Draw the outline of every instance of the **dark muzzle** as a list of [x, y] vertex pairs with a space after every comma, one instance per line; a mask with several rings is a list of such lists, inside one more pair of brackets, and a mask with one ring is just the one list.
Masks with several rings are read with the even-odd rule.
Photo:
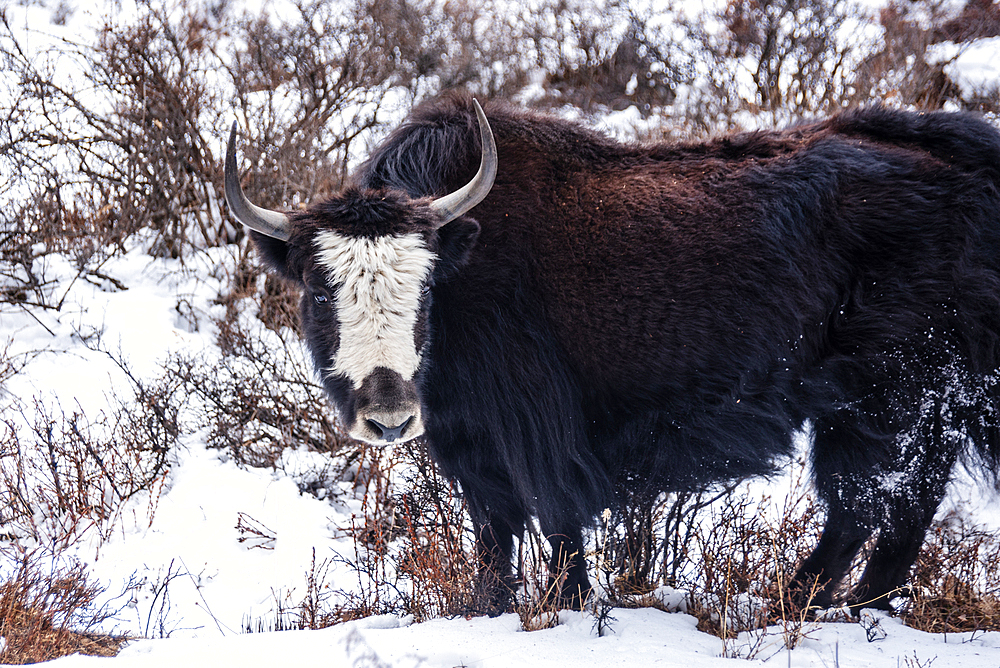
[[420, 403], [415, 384], [411, 381], [406, 381], [396, 372], [384, 367], [377, 367], [365, 379], [357, 391], [355, 404], [356, 408], [355, 420], [350, 430], [352, 437], [372, 443], [388, 443], [413, 438], [423, 433]]

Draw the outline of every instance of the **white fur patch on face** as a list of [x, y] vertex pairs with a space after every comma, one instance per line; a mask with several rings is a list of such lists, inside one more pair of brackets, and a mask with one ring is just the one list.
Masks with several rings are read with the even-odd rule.
[[421, 236], [414, 234], [369, 238], [344, 236], [326, 229], [316, 235], [317, 261], [326, 270], [328, 280], [334, 291], [339, 324], [340, 344], [329, 371], [346, 375], [357, 389], [374, 368], [381, 366], [397, 372], [407, 381], [412, 379], [421, 360], [415, 345], [414, 334], [422, 287], [437, 256], [427, 249]]

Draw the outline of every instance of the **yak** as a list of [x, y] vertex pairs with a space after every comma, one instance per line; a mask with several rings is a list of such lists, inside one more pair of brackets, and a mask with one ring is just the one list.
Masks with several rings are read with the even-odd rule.
[[[476, 554], [491, 613], [509, 609], [516, 583], [511, 564], [513, 541], [535, 517], [551, 546], [550, 577], [560, 574], [558, 603], [580, 605], [590, 593], [582, 533], [605, 508], [635, 498], [772, 473], [788, 462], [797, 432], [811, 433], [810, 471], [827, 516], [817, 547], [797, 569], [789, 589], [804, 605], [887, 608], [901, 590], [958, 461], [995, 484], [1000, 452], [1000, 133], [979, 117], [961, 113], [916, 113], [876, 106], [845, 111], [824, 120], [694, 142], [626, 143], [553, 115], [494, 101], [483, 108], [467, 94], [448, 94], [419, 106], [354, 169], [341, 193], [287, 214], [255, 206], [242, 192], [235, 155], [236, 123], [230, 133], [225, 171], [225, 193], [234, 216], [246, 226], [266, 267], [301, 288], [301, 329], [321, 380], [350, 436], [376, 445], [422, 437], [439, 469], [462, 488], [476, 533]], [[867, 540], [875, 539], [862, 578], [849, 593], [837, 588]]]

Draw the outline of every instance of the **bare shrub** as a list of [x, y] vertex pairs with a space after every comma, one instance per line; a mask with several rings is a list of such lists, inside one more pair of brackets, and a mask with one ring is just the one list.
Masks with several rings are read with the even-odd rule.
[[330, 559], [317, 560], [314, 548], [309, 569], [305, 574], [305, 593], [300, 597], [296, 597], [294, 589], [283, 596], [276, 594], [274, 616], [272, 620], [260, 619], [254, 623], [248, 619], [244, 624], [244, 630], [248, 633], [287, 630], [322, 629], [350, 619], [341, 616], [329, 600], [335, 595], [328, 581], [329, 571], [334, 562]]
[[408, 464], [402, 483], [403, 491], [394, 502], [402, 529], [402, 547], [399, 553], [398, 572], [413, 582], [407, 611], [422, 619], [447, 615], [468, 614], [486, 609], [484, 592], [479, 591], [474, 544], [474, 535], [465, 505], [454, 485], [441, 478], [423, 445], [418, 443], [404, 449]]
[[534, 104], [553, 105], [570, 104], [589, 114], [610, 110], [619, 110], [635, 105], [644, 116], [673, 102], [677, 85], [684, 80], [688, 59], [675, 41], [662, 28], [654, 26], [650, 17], [642, 16], [626, 2], [612, 0], [602, 3], [558, 2], [544, 3], [526, 19], [523, 29], [536, 63], [545, 72], [544, 95], [534, 100]]
[[36, 663], [78, 653], [97, 656], [115, 656], [126, 638], [108, 635], [96, 629], [114, 613], [95, 604], [105, 590], [89, 581], [82, 565], [57, 568], [53, 571], [43, 568], [37, 553], [26, 553], [20, 559], [16, 569], [0, 586], [0, 635], [6, 640], [0, 654], [0, 662], [6, 665]]
[[68, 415], [60, 406], [52, 407], [37, 399], [31, 407], [21, 407], [21, 418], [28, 428], [27, 433], [14, 417], [5, 418], [3, 428], [6, 434], [0, 449], [0, 523], [19, 541], [49, 546], [57, 550], [68, 546], [91, 530], [106, 539], [114, 529], [123, 503], [138, 493], [150, 493], [152, 514], [158, 486], [164, 481], [168, 456], [179, 434], [176, 422], [176, 386], [165, 383], [148, 385], [141, 383], [135, 400], [120, 400], [115, 412], [88, 417], [80, 407]]
[[[599, 627], [610, 606], [681, 609], [698, 618], [698, 628], [723, 638], [726, 656], [757, 656], [770, 636], [778, 632], [785, 647], [793, 647], [808, 633], [812, 610], [793, 606], [786, 587], [794, 569], [812, 547], [820, 533], [822, 509], [814, 499], [802, 463], [795, 463], [788, 496], [776, 507], [769, 498], [755, 498], [738, 482], [713, 490], [696, 490], [654, 497], [633, 495], [617, 510], [607, 509], [595, 536], [594, 569], [601, 584], [601, 598], [595, 602], [594, 611]], [[681, 595], [668, 605], [658, 589], [664, 585]]]
[[192, 408], [198, 422], [208, 427], [207, 442], [209, 447], [225, 450], [238, 464], [255, 467], [275, 467], [285, 449], [302, 447], [345, 457], [348, 462], [358, 446], [342, 434], [326, 402], [322, 387], [312, 378], [311, 363], [304, 358], [302, 345], [294, 329], [253, 330], [240, 319], [244, 317], [235, 307], [230, 316], [217, 322], [219, 355], [196, 357], [176, 352], [165, 361], [165, 375], [185, 388], [192, 400]]
[[962, 42], [979, 38], [992, 37], [1000, 35], [1000, 6], [992, 0], [967, 0], [959, 13], [935, 26], [933, 30], [935, 41], [945, 41]]
[[737, 485], [733, 483], [714, 490], [690, 490], [662, 495], [632, 494], [623, 489], [623, 500], [614, 511], [606, 509], [595, 535], [597, 549], [594, 554], [595, 568], [611, 603], [627, 605], [663, 584], [678, 588], [686, 579], [704, 511], [733, 493]]
[[695, 591], [691, 607], [705, 611], [699, 615], [701, 627], [723, 637], [738, 631], [760, 628], [767, 619], [798, 620], [802, 611], [790, 609], [785, 585], [791, 578], [792, 571], [815, 543], [819, 532], [818, 507], [810, 497], [803, 495], [781, 508], [777, 519], [772, 522], [759, 510], [770, 501], [755, 501], [744, 494], [730, 496], [721, 507], [712, 508], [704, 529], [695, 534], [700, 557], [696, 563]]
[[995, 565], [1000, 562], [1000, 537], [973, 525], [966, 519], [958, 517], [948, 517], [934, 525], [930, 530], [912, 571], [908, 600], [903, 606], [902, 619], [909, 626], [932, 633], [947, 633], [1000, 630], [1000, 576]]
[[945, 74], [943, 63], [928, 62], [928, 48], [933, 42], [939, 25], [948, 24], [948, 16], [942, 3], [929, 0], [915, 3], [890, 2], [880, 11], [879, 20], [884, 32], [884, 37], [880, 45], [859, 64], [856, 84], [858, 99], [883, 99], [924, 109], [940, 109], [947, 100], [960, 101], [961, 91]]
[[7, 415], [0, 424], [0, 443], [0, 523], [17, 541], [46, 546], [58, 552], [91, 530], [106, 539], [116, 525], [123, 503], [137, 494], [150, 493], [150, 512], [154, 512], [157, 487], [163, 483], [169, 456], [180, 434], [179, 416], [184, 399], [178, 395], [179, 385], [166, 377], [150, 383], [136, 378], [124, 360], [107, 353], [129, 381], [128, 391], [112, 398], [114, 408], [91, 416], [78, 406], [70, 412], [57, 401], [51, 405], [36, 396], [31, 405], [23, 405], [15, 397], [6, 402]]
[[[340, 185], [353, 141], [379, 123], [377, 115], [391, 70], [373, 49], [358, 7], [345, 12], [339, 2], [298, 3], [298, 15], [286, 17], [280, 26], [247, 14], [233, 14], [233, 7], [147, 1], [140, 4], [138, 15], [126, 24], [110, 17], [93, 44], [64, 42], [41, 57], [23, 48], [5, 13], [0, 16], [0, 65], [9, 82], [12, 110], [0, 144], [0, 159], [14, 207], [2, 207], [14, 246], [54, 238], [95, 248], [114, 246], [141, 228], [155, 231], [154, 253], [182, 258], [186, 249], [236, 241], [242, 232], [231, 224], [222, 196], [219, 148], [222, 131], [235, 116], [248, 133], [247, 153], [264, 188], [251, 188], [265, 205], [293, 205], [303, 197]], [[78, 70], [82, 77], [67, 77], [60, 69]]]
[[[518, 7], [494, 0], [474, 3], [438, 2], [434, 0], [404, 1], [363, 0], [359, 5], [358, 18], [363, 22], [378, 53], [392, 69], [393, 82], [404, 93], [411, 104], [448, 89], [463, 88], [487, 97], [508, 97], [518, 92], [528, 82], [528, 69], [532, 63], [524, 47], [524, 17]], [[534, 13], [525, 8], [523, 14]]]
[[[947, 61], [941, 61], [928, 47], [947, 38], [961, 42], [993, 33], [996, 11], [971, 2], [956, 13], [954, 5], [934, 0], [887, 3], [877, 16], [869, 17], [857, 4], [831, 1], [738, 0], [696, 15], [677, 13], [669, 22], [683, 30], [681, 41], [690, 55], [690, 70], [681, 67], [677, 100], [661, 110], [676, 125], [671, 134], [708, 134], [732, 128], [786, 123], [796, 118], [833, 113], [843, 108], [881, 101], [924, 109], [939, 109], [949, 102], [959, 108], [995, 112], [1000, 108], [1000, 90], [965, 93], [946, 74]], [[665, 53], [676, 53], [678, 41], [660, 46]]]
[[[397, 450], [387, 451], [368, 449], [355, 468], [355, 484], [362, 498], [361, 512], [342, 530], [355, 541], [355, 559], [347, 562], [358, 572], [358, 586], [354, 592], [340, 592], [342, 602], [337, 606], [337, 616], [343, 619], [387, 612], [410, 614], [418, 620], [461, 614], [476, 614], [486, 610], [483, 594], [478, 588], [473, 531], [464, 505], [453, 486], [440, 477], [421, 443], [409, 442]], [[392, 469], [397, 471], [397, 480], [392, 481]]]
[[[874, 45], [860, 28], [866, 22], [857, 6], [845, 2], [798, 0], [737, 0], [695, 16], [678, 13], [673, 22], [682, 29], [688, 50], [694, 49], [691, 75], [685, 81], [684, 94], [673, 109], [665, 110], [671, 119], [689, 132], [704, 134], [741, 127], [749, 118], [759, 117], [758, 123], [771, 124], [806, 115], [835, 111], [853, 101], [854, 65], [868, 54]], [[850, 28], [852, 39], [845, 38]]]

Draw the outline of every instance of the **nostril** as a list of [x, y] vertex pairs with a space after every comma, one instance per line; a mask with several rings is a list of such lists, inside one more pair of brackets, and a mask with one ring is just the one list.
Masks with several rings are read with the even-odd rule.
[[406, 427], [412, 422], [414, 416], [410, 416], [403, 422], [397, 426], [391, 427], [385, 425], [373, 419], [367, 419], [366, 422], [378, 433], [380, 438], [387, 442], [392, 442], [401, 436]]
[[383, 436], [386, 430], [386, 427], [377, 421], [372, 419], [367, 419], [366, 422], [369, 426], [373, 428], [380, 438]]

